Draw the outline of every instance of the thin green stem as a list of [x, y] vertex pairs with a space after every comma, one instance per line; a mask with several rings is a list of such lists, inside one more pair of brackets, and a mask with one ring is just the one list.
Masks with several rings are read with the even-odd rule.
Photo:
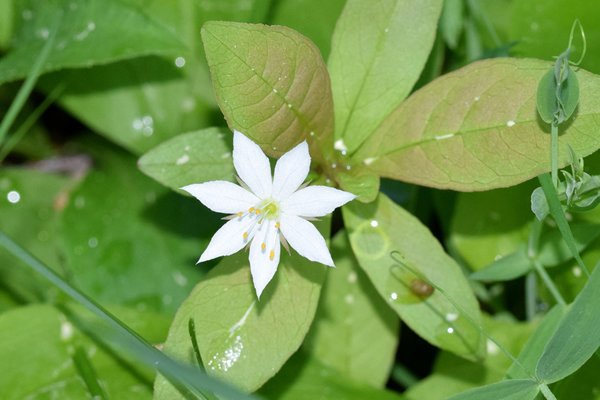
[[555, 188], [558, 188], [558, 162], [559, 156], [558, 133], [558, 125], [553, 122], [551, 126], [551, 172], [552, 182]]
[[104, 400], [108, 398], [98, 381], [96, 372], [85, 351], [81, 346], [77, 346], [72, 358], [76, 368], [79, 374], [83, 380], [92, 398], [96, 400]]
[[534, 271], [532, 271], [526, 275], [525, 282], [525, 305], [526, 319], [531, 322], [535, 317], [537, 313], [537, 283]]
[[419, 379], [407, 367], [400, 363], [396, 363], [392, 370], [391, 376], [394, 381], [406, 388], [409, 388], [415, 384], [418, 383]]
[[[154, 368], [175, 386], [186, 390], [197, 399], [205, 398], [204, 391], [208, 390], [229, 399], [253, 399], [252, 395], [246, 395], [208, 376], [202, 371], [180, 363], [164, 354], [149, 343], [138, 334], [86, 295], [72, 286], [51, 269], [28, 252], [0, 230], [0, 246], [20, 260], [33, 271], [41, 275], [70, 298], [82, 305], [104, 322], [109, 329], [107, 333], [114, 337], [114, 342], [106, 343], [112, 347], [120, 347], [116, 350], [130, 352], [138, 361]], [[106, 338], [104, 335], [99, 338]]]
[[556, 302], [561, 305], [566, 306], [566, 302], [560, 293], [552, 280], [541, 263], [536, 259], [532, 259], [533, 263], [536, 270], [553, 296]]
[[539, 387], [544, 397], [548, 400], [557, 400], [557, 399], [550, 389], [546, 384], [541, 384]]
[[62, 17], [58, 17], [56, 22], [48, 38], [25, 80], [18, 92], [16, 97], [9, 108], [5, 116], [0, 123], [0, 143], [3, 143], [8, 131], [14, 122], [32, 91], [41, 73], [43, 67], [52, 49]]

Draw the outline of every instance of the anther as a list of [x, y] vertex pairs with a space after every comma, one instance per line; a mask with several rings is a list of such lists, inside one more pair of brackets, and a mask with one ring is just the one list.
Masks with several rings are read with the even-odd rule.
[[272, 261], [274, 258], [274, 250], [271, 250], [269, 255], [269, 259]]
[[247, 240], [248, 236], [248, 232], [244, 232], [243, 235], [243, 239], [246, 240]]
[[275, 223], [275, 228], [278, 229], [280, 228], [280, 223], [278, 222]]
[[264, 251], [265, 251], [266, 247], [266, 244], [263, 242], [261, 245], [261, 250]]

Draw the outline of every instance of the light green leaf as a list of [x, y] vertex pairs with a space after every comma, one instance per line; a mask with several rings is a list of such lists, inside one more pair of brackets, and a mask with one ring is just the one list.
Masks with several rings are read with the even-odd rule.
[[549, 207], [548, 202], [541, 187], [538, 187], [532, 192], [531, 197], [531, 210], [535, 215], [538, 220], [542, 221], [549, 215], [550, 211]]
[[[0, 218], [2, 230], [28, 248], [34, 255], [48, 264], [53, 268], [59, 268], [61, 264], [57, 250], [57, 220], [67, 198], [73, 182], [62, 175], [37, 171], [32, 169], [3, 167], [0, 171]], [[21, 263], [4, 252], [0, 252], [0, 266], [1, 286], [9, 289], [13, 296], [22, 301], [32, 302], [46, 299], [49, 293], [46, 285], [21, 269]]]
[[523, 248], [506, 256], [503, 256], [486, 267], [470, 275], [468, 278], [479, 281], [503, 281], [515, 279], [524, 275], [533, 269], [533, 265], [531, 260], [527, 255], [526, 250]]
[[[329, 55], [331, 46], [331, 39], [336, 22], [347, 0], [330, 0], [326, 1], [318, 0], [280, 0], [274, 8], [271, 22], [276, 25], [283, 25], [296, 30], [307, 36], [311, 40], [318, 46], [324, 59]], [[318, 10], [318, 12], [312, 13], [307, 18], [307, 10]]]
[[[478, 305], [466, 279], [459, 267], [443, 250], [439, 243], [417, 219], [382, 194], [375, 202], [368, 204], [353, 203], [343, 208], [344, 221], [348, 230], [352, 248], [360, 265], [369, 277], [380, 294], [412, 329], [432, 344], [465, 357], [476, 358], [481, 357], [485, 351], [485, 341], [481, 335], [480, 318]], [[401, 263], [391, 257], [391, 252], [398, 252], [403, 259]]]
[[[497, 58], [474, 63], [440, 78], [418, 91], [392, 113], [354, 158], [370, 165], [371, 169], [380, 175], [432, 187], [469, 191], [511, 186], [550, 170], [550, 136], [547, 125], [538, 123], [535, 94], [538, 82], [551, 66], [550, 62], [528, 59]], [[591, 154], [600, 147], [597, 118], [600, 113], [600, 98], [596, 95], [600, 89], [600, 77], [579, 69], [580, 101], [577, 116], [561, 133], [559, 143], [561, 155], [559, 165], [563, 166], [569, 163], [568, 145], [581, 155]]]
[[600, 268], [595, 268], [587, 283], [561, 321], [556, 331], [545, 348], [536, 368], [536, 376], [544, 382], [552, 383], [564, 378], [577, 370], [594, 354], [600, 345], [600, 298], [598, 294], [600, 290]]
[[[254, 391], [271, 378], [300, 346], [313, 320], [326, 270], [324, 266], [309, 261], [294, 253], [290, 256], [283, 254], [277, 273], [258, 301], [251, 279], [247, 253], [242, 252], [224, 259], [200, 282], [177, 312], [165, 344], [165, 351], [176, 358], [195, 364], [188, 324], [190, 319], [194, 320], [198, 345], [204, 366], [209, 373], [235, 385], [245, 391]], [[160, 376], [155, 383], [156, 400], [181, 398], [174, 387]], [[321, 222], [321, 231], [327, 233], [329, 220]]]
[[231, 134], [222, 128], [208, 128], [203, 130], [182, 134], [154, 148], [143, 156], [138, 162], [139, 168], [146, 174], [161, 183], [174, 189], [178, 189], [185, 185], [215, 180], [234, 180], [233, 163], [231, 157]]
[[450, 49], [455, 49], [458, 45], [460, 37], [464, 28], [464, 2], [461, 0], [444, 0], [442, 13], [440, 19], [440, 30], [445, 42]]
[[341, 400], [401, 400], [402, 396], [390, 391], [373, 388], [342, 376], [337, 371], [322, 364], [317, 360], [308, 356], [302, 352], [297, 352], [278, 374], [261, 389], [260, 393], [270, 399], [287, 400], [328, 400], [332, 399]]
[[336, 179], [342, 189], [358, 196], [358, 201], [365, 203], [375, 200], [379, 192], [380, 184], [380, 180], [378, 176], [365, 169], [355, 169], [354, 171], [338, 172], [336, 176]]
[[534, 186], [529, 183], [514, 187], [483, 192], [469, 193], [458, 193], [452, 217], [448, 244], [451, 250], [451, 254], [464, 261], [468, 267], [474, 270], [479, 270], [491, 264], [499, 258], [514, 253], [527, 241], [532, 217], [529, 207], [529, 196]]
[[[554, 229], [542, 235], [540, 242], [540, 246], [537, 258], [544, 266], [549, 267], [556, 266], [573, 258], [573, 255], [558, 229]], [[570, 226], [574, 241], [575, 247], [581, 254], [600, 234], [600, 225], [583, 222], [572, 222]]]
[[[88, 338], [82, 336], [66, 317], [50, 306], [46, 305], [34, 305], [14, 309], [0, 315], [0, 356], [3, 361], [0, 365], [0, 391], [4, 400], [20, 400], [26, 398], [45, 398], [84, 399], [90, 396], [82, 380], [73, 363], [72, 352], [76, 346], [83, 346], [104, 390], [110, 398], [122, 398], [151, 399], [151, 392], [148, 382], [149, 377], [147, 371], [140, 371], [123, 362]], [[142, 334], [155, 343], [162, 338], [166, 330], [165, 320], [153, 318], [151, 323], [146, 324]], [[135, 313], [136, 318], [132, 318], [130, 313], [129, 323], [141, 317], [140, 313]]]
[[[552, 67], [542, 78], [539, 83], [537, 90], [537, 108], [541, 118], [547, 123], [552, 123], [558, 110], [558, 105], [556, 95], [557, 84], [555, 77], [555, 72]], [[574, 71], [567, 66], [567, 77], [565, 81], [561, 83], [560, 97], [564, 113], [561, 117], [561, 122], [568, 120], [576, 109], [579, 101], [579, 87], [577, 77]]]
[[491, 399], [514, 400], [534, 400], [540, 391], [536, 382], [532, 380], [506, 380], [490, 385], [470, 390], [461, 394], [452, 397], [448, 400], [472, 400]]
[[26, 0], [17, 10], [19, 25], [12, 49], [0, 62], [0, 83], [25, 77], [49, 35], [51, 29], [58, 29], [54, 46], [43, 68], [43, 73], [66, 68], [84, 67], [151, 54], [172, 54], [182, 50], [184, 46], [173, 33], [146, 17], [135, 9], [115, 0], [52, 0], [46, 1]]
[[538, 327], [532, 334], [517, 358], [518, 362], [513, 363], [506, 373], [506, 378], [517, 379], [529, 379], [534, 373], [537, 363], [550, 339], [553, 335], [566, 312], [567, 307], [559, 305], [555, 305], [542, 319]]
[[304, 139], [310, 141], [312, 157], [318, 157], [323, 150], [329, 151], [332, 147], [333, 119], [333, 109], [329, 78], [326, 67], [317, 48], [305, 37], [287, 27], [258, 25], [227, 22], [207, 22], [202, 29], [202, 37], [217, 99], [230, 128], [239, 130], [260, 145], [269, 156], [279, 156]]
[[332, 52], [328, 62], [331, 75], [335, 109], [336, 140], [342, 140], [351, 155], [369, 137], [392, 110], [404, 100], [419, 77], [425, 64], [434, 41], [438, 20], [442, 6], [442, 0], [378, 0], [374, 2], [366, 2], [359, 0], [349, 0], [346, 5], [338, 21], [332, 40]]
[[14, 0], [0, 0], [0, 49], [5, 50], [8, 46], [13, 33], [13, 18]]
[[337, 268], [329, 273], [323, 291], [315, 320], [304, 346], [313, 357], [343, 376], [353, 381], [365, 383], [375, 387], [383, 387], [388, 379], [389, 373], [393, 363], [398, 339], [399, 321], [396, 315], [381, 298], [365, 274], [360, 269], [352, 253], [345, 231], [341, 231], [332, 239], [331, 250]]
[[90, 171], [82, 184], [72, 193], [61, 220], [66, 265], [75, 284], [98, 301], [110, 304], [125, 304], [170, 313], [175, 311], [203, 274], [203, 270], [194, 266], [198, 256], [198, 246], [206, 243], [219, 224], [219, 217], [198, 205], [194, 199], [184, 198], [162, 187], [136, 170], [136, 159], [114, 147], [108, 147], [102, 142], [94, 141], [86, 146], [95, 158], [98, 168]]

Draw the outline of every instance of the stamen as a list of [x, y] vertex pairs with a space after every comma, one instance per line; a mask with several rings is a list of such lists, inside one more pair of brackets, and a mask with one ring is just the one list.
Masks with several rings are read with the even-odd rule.
[[246, 230], [243, 234], [243, 239], [246, 240], [247, 240], [248, 236], [248, 232]]
[[241, 218], [243, 215], [243, 213], [241, 212], [237, 212], [239, 213], [234, 214]]
[[249, 210], [250, 213], [253, 213], [255, 209], [254, 207], [250, 207]]
[[274, 250], [271, 250], [269, 255], [269, 259], [272, 261], [274, 258]]
[[275, 228], [278, 229], [280, 228], [280, 222], [276, 222], [275, 224]]
[[266, 244], [264, 241], [261, 245], [261, 250], [264, 252], [266, 248]]

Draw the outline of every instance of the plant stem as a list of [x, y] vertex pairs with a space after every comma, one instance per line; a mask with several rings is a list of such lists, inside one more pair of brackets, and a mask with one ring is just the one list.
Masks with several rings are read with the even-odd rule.
[[550, 389], [546, 384], [541, 384], [539, 387], [542, 393], [547, 400], [557, 400], [557, 399]]
[[76, 368], [84, 382], [92, 398], [96, 400], [104, 400], [108, 398], [98, 381], [96, 372], [85, 351], [82, 346], [77, 346], [72, 358]]
[[566, 302], [565, 301], [552, 280], [541, 263], [536, 259], [532, 260], [536, 270], [555, 299], [557, 303], [561, 305], [566, 306]]
[[537, 303], [536, 305], [537, 297], [537, 282], [535, 277], [535, 273], [533, 272], [528, 273], [525, 280], [525, 304], [526, 320], [531, 321], [535, 318], [537, 311]]
[[391, 374], [393, 380], [407, 389], [416, 384], [419, 380], [411, 371], [402, 364], [396, 363], [393, 368]]
[[555, 188], [558, 188], [558, 160], [559, 156], [558, 133], [558, 125], [553, 122], [551, 126], [551, 168], [552, 182]]

